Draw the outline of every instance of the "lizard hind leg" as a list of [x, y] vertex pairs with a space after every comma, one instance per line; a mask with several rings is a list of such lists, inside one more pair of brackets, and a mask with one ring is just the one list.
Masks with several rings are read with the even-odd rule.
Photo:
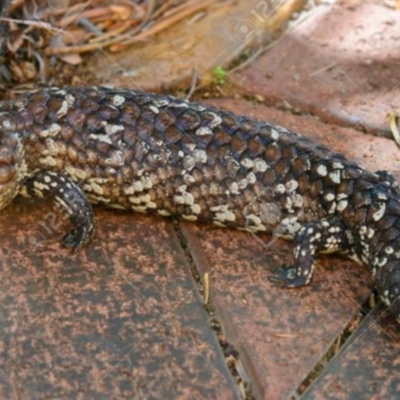
[[294, 238], [295, 249], [294, 250], [294, 258], [295, 260], [293, 265], [285, 265], [274, 270], [270, 280], [275, 283], [281, 286], [290, 288], [303, 286], [309, 284], [312, 278], [315, 266], [315, 253], [347, 252], [351, 250], [351, 237], [343, 223], [336, 219], [323, 219], [315, 222], [310, 222], [303, 225]]

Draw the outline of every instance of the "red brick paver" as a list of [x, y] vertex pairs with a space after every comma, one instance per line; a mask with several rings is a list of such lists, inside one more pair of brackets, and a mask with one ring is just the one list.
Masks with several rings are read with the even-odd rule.
[[238, 389], [234, 383], [214, 334], [209, 327], [209, 322], [171, 222], [144, 216], [97, 210], [98, 230], [96, 239], [77, 255], [71, 255], [67, 249], [60, 249], [58, 241], [62, 229], [46, 204], [42, 207], [29, 203], [13, 204], [0, 214], [0, 240], [2, 244], [0, 259], [1, 288], [0, 293], [0, 399], [71, 399], [238, 398]]
[[350, 399], [397, 399], [400, 392], [400, 376], [399, 369], [400, 361], [399, 324], [390, 317], [382, 307], [377, 307], [364, 321], [343, 347], [340, 352], [325, 369], [319, 378], [303, 396], [303, 400], [316, 399], [324, 400], [328, 398], [341, 400]]
[[283, 105], [287, 103], [303, 111], [310, 111], [326, 120], [352, 126], [374, 132], [388, 132], [388, 113], [397, 112], [400, 108], [400, 11], [367, 2], [359, 2], [359, 6], [323, 5], [315, 8], [305, 21], [281, 38], [273, 48], [268, 51], [247, 69], [234, 74], [234, 80], [247, 92], [263, 95], [269, 104]]

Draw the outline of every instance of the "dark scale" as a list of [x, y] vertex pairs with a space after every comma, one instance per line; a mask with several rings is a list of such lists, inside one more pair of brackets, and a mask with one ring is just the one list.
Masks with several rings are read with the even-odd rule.
[[191, 221], [214, 223], [219, 226], [244, 229], [254, 232], [271, 232], [294, 240], [294, 264], [277, 269], [273, 280], [288, 288], [308, 284], [312, 278], [315, 254], [322, 252], [340, 252], [358, 260], [370, 268], [381, 297], [400, 321], [400, 193], [395, 179], [385, 171], [369, 172], [330, 150], [284, 128], [199, 104], [170, 97], [119, 89], [87, 87], [40, 90], [15, 101], [0, 103], [0, 208], [4, 207], [18, 194], [51, 198], [57, 207], [62, 209], [74, 226], [73, 231], [65, 236], [63, 243], [75, 251], [90, 240], [94, 231], [94, 216], [89, 202], [158, 215], [179, 217]]

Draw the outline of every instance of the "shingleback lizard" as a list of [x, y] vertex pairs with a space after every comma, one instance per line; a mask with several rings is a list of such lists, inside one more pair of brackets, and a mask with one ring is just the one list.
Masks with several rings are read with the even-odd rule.
[[274, 280], [284, 286], [295, 287], [308, 284], [313, 274], [315, 253], [338, 251], [368, 266], [371, 270], [379, 294], [400, 322], [400, 193], [394, 178], [386, 172], [371, 173], [329, 149], [287, 129], [211, 107], [166, 96], [126, 90], [95, 87], [70, 87], [39, 90], [17, 100], [0, 102], [0, 208], [5, 207], [17, 194], [48, 197], [67, 214], [75, 229], [63, 239], [64, 245], [76, 251], [93, 237], [94, 217], [90, 203], [103, 203], [111, 207], [176, 217], [256, 232], [273, 232], [294, 240], [294, 265], [282, 267], [274, 276]]

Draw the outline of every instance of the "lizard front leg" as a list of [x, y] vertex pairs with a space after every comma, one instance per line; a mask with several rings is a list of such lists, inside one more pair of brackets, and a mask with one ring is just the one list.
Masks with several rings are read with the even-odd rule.
[[77, 251], [93, 237], [94, 231], [94, 214], [91, 206], [88, 202], [82, 189], [66, 175], [61, 173], [50, 171], [40, 171], [24, 180], [21, 192], [29, 196], [47, 198], [51, 199], [58, 208], [67, 215], [74, 228], [72, 231], [65, 235], [62, 241], [63, 246], [70, 248], [75, 252]]
[[315, 262], [314, 257], [317, 252], [323, 253], [340, 252], [350, 253], [352, 249], [351, 240], [351, 236], [348, 230], [341, 221], [335, 218], [306, 223], [303, 225], [294, 238], [294, 242], [295, 246], [294, 253], [295, 260], [294, 265], [285, 265], [275, 270], [271, 280], [279, 285], [290, 288], [303, 286], [308, 284], [311, 280], [314, 270], [314, 266]]

